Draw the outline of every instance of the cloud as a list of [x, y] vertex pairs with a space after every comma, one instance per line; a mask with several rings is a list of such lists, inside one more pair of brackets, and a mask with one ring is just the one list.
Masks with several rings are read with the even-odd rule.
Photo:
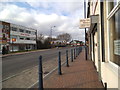
[[84, 41], [84, 30], [80, 30], [79, 27], [79, 22], [80, 18], [83, 18], [83, 5], [80, 1], [79, 3], [73, 2], [75, 3], [67, 2], [59, 2], [61, 3], [53, 2], [46, 2], [48, 3], [43, 2], [39, 3], [33, 2], [27, 2], [27, 4], [29, 4], [31, 8], [28, 9], [28, 7], [21, 7], [15, 4], [9, 3], [5, 2], [7, 3], [0, 3], [0, 5], [3, 7], [0, 7], [0, 20], [7, 21], [12, 23], [21, 25], [36, 29], [39, 31], [37, 32], [44, 34], [45, 36], [49, 36], [50, 34], [50, 30], [52, 26], [56, 26], [57, 27], [53, 28], [53, 36], [60, 35], [58, 34], [65, 33], [69, 33], [71, 34], [73, 39], [79, 39]]

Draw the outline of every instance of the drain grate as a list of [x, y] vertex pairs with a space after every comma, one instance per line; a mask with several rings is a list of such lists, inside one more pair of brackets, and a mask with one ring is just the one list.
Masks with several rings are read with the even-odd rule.
[[48, 74], [50, 72], [46, 71], [45, 70], [44, 74]]

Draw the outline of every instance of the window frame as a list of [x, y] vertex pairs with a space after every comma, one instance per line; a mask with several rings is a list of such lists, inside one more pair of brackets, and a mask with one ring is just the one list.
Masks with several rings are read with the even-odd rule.
[[[114, 16], [120, 8], [120, 2], [117, 2], [117, 3], [113, 8], [111, 11], [107, 11], [107, 19], [108, 25], [107, 23], [108, 29], [109, 30], [111, 29], [110, 28], [109, 25], [110, 27], [109, 21], [110, 23], [110, 18], [111, 20], [113, 16], [114, 18]], [[112, 63], [112, 65], [117, 67], [118, 66], [120, 65], [115, 63], [116, 62], [111, 61], [111, 55], [110, 57], [111, 53], [110, 55], [111, 51], [110, 49], [109, 51], [109, 58], [108, 63], [109, 61], [111, 65]], [[109, 43], [109, 49], [111, 47], [110, 44], [110, 31], [109, 32], [108, 30]], [[109, 8], [109, 5], [106, 6], [108, 6], [107, 9]], [[107, 4], [109, 4], [108, 2]]]

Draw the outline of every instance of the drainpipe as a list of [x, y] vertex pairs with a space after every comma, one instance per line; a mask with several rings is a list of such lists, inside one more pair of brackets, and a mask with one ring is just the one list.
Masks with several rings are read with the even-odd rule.
[[[87, 53], [86, 40], [86, 27], [85, 29], [85, 58], [87, 61]], [[86, 18], [86, 0], [84, 0], [84, 18]]]

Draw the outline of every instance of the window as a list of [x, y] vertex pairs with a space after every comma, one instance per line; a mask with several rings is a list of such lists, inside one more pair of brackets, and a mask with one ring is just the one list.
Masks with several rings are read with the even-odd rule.
[[110, 33], [109, 31], [110, 45], [110, 61], [111, 61], [116, 64], [120, 66], [120, 17], [119, 19], [120, 13], [120, 9], [118, 10], [116, 10], [118, 11], [114, 13], [113, 16], [110, 17], [109, 22], [109, 27]]
[[19, 29], [20, 32], [24, 32], [24, 30], [23, 29]]
[[15, 27], [11, 27], [12, 32], [13, 31], [17, 31], [17, 28]]
[[4, 26], [0, 24], [0, 29], [4, 28], [2, 27]]
[[3, 35], [2, 40], [7, 40], [6, 34], [4, 32]]
[[36, 38], [31, 38], [31, 40], [36, 41]]
[[3, 29], [9, 29], [9, 26], [7, 25], [3, 25]]
[[12, 39], [13, 38], [17, 39], [17, 36], [13, 35], [11, 35], [10, 38]]
[[30, 45], [26, 45], [26, 49], [31, 49]]
[[36, 32], [32, 32], [33, 35], [36, 35]]
[[30, 40], [30, 38], [26, 38], [26, 40]]
[[115, 1], [113, 2], [108, 2], [108, 8], [109, 6], [108, 11], [109, 14], [112, 10], [117, 4], [117, 2]]
[[24, 40], [24, 37], [19, 37], [20, 40]]
[[31, 34], [31, 31], [28, 31], [29, 34]]
[[22, 37], [19, 38], [22, 40], [24, 40], [24, 38]]
[[26, 33], [29, 33], [28, 29], [27, 31], [26, 29]]
[[0, 43], [0, 55], [2, 51], [2, 45]]

